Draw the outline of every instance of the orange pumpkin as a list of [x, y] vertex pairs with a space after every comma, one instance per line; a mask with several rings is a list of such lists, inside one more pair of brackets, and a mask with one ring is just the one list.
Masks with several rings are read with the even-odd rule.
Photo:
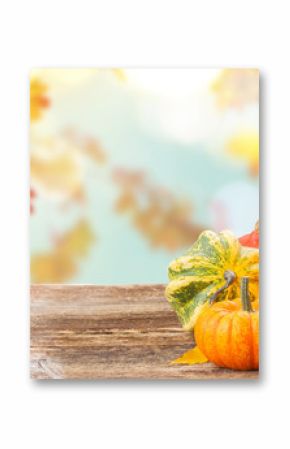
[[241, 299], [223, 301], [212, 304], [208, 304], [197, 320], [194, 330], [195, 340], [198, 347], [207, 358], [218, 366], [240, 370], [254, 370], [259, 368], [259, 311], [252, 309], [248, 294], [248, 277], [243, 277], [241, 283]]

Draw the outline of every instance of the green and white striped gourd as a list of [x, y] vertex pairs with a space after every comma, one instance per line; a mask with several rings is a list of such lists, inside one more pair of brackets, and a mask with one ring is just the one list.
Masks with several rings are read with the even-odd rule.
[[242, 246], [237, 238], [229, 231], [218, 233], [210, 231], [203, 231], [190, 249], [182, 256], [173, 261], [169, 266], [168, 273], [170, 282], [166, 288], [165, 295], [175, 311], [184, 329], [189, 330], [193, 328], [197, 318], [206, 302], [216, 300], [235, 299], [239, 294], [240, 277], [246, 276], [250, 277], [249, 291], [250, 301], [257, 300], [259, 285], [259, 250], [255, 248], [247, 248]]

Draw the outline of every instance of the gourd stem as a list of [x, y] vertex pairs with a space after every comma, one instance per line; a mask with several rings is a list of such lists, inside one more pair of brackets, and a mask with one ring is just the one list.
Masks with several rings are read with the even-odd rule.
[[251, 305], [251, 303], [249, 297], [249, 277], [245, 277], [247, 276], [241, 278], [241, 298], [243, 310], [249, 312], [253, 312]]
[[218, 295], [224, 291], [227, 288], [234, 282], [236, 278], [236, 274], [232, 271], [230, 270], [226, 270], [224, 273], [224, 278], [226, 281], [226, 283], [220, 288], [215, 292], [209, 300], [210, 305], [211, 304], [217, 299]]

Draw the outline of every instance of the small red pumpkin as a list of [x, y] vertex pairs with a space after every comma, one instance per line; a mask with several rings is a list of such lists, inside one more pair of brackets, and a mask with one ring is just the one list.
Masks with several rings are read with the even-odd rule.
[[255, 248], [259, 248], [259, 222], [257, 222], [255, 226], [255, 229], [250, 233], [243, 236], [239, 238], [240, 243], [244, 246]]

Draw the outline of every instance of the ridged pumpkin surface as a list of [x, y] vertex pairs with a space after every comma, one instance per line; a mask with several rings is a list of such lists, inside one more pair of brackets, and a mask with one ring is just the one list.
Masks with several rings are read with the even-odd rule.
[[195, 323], [198, 316], [205, 304], [225, 283], [224, 274], [229, 270], [234, 272], [236, 276], [235, 281], [229, 287], [219, 294], [217, 300], [235, 299], [239, 296], [240, 278], [247, 275], [250, 279], [249, 291], [250, 301], [257, 300], [258, 294], [259, 262], [259, 250], [254, 248], [247, 248], [242, 246], [238, 240], [231, 232], [227, 231], [217, 233], [210, 231], [204, 231], [199, 237], [192, 247], [182, 256], [173, 261], [169, 266], [168, 273], [170, 281], [166, 289], [165, 294], [178, 316], [183, 327], [188, 330], [193, 329]]
[[211, 306], [207, 304], [202, 313], [198, 318], [194, 330], [195, 340], [198, 347], [209, 360], [219, 366], [240, 370], [254, 370], [259, 368], [259, 311], [249, 312], [242, 310], [240, 300], [226, 301], [217, 303]]

